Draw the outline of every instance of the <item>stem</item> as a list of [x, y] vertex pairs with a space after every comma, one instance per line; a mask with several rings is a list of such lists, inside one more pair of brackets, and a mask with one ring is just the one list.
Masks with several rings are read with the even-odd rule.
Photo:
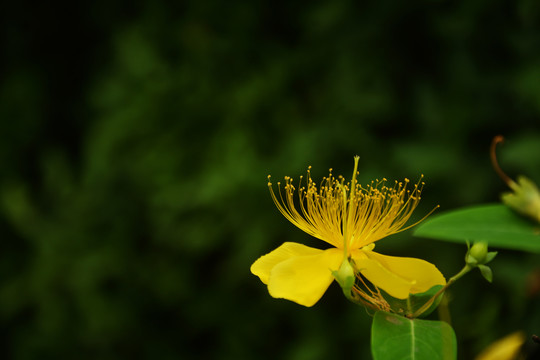
[[448, 304], [448, 297], [444, 294], [443, 293], [441, 301], [437, 309], [438, 311], [439, 319], [447, 323], [451, 326], [452, 326], [451, 316]]
[[425, 310], [427, 310], [440, 295], [445, 292], [446, 289], [456, 281], [474, 268], [467, 264], [466, 264], [462, 270], [457, 274], [450, 278], [445, 286], [443, 287], [434, 295], [420, 308], [410, 317], [415, 318], [422, 314]]

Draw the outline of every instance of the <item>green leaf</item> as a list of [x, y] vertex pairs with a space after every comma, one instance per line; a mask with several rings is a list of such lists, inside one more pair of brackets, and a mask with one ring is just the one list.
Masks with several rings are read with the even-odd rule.
[[[436, 285], [427, 291], [422, 293], [410, 294], [408, 299], [400, 299], [394, 298], [381, 290], [385, 299], [389, 304], [392, 311], [399, 314], [399, 315], [408, 316], [412, 315], [428, 302], [444, 285]], [[442, 298], [443, 294], [442, 294], [420, 315], [423, 317], [428, 316], [431, 312], [437, 308]]]
[[527, 251], [540, 254], [540, 225], [519, 216], [502, 204], [490, 204], [470, 207], [448, 212], [431, 218], [416, 228], [414, 235], [447, 241], [463, 243], [467, 241], [487, 241], [490, 246]]
[[457, 358], [457, 344], [455, 334], [451, 326], [444, 322], [438, 321], [415, 319], [410, 319], [397, 315], [379, 311], [374, 316], [372, 327], [372, 337], [371, 341], [372, 349], [372, 353], [374, 360], [393, 360], [397, 359], [408, 360], [453, 360]]

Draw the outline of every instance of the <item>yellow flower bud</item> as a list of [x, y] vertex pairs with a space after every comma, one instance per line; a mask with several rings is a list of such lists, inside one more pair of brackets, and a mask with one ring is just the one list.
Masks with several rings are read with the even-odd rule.
[[512, 192], [506, 192], [501, 195], [501, 199], [504, 204], [513, 210], [520, 214], [528, 217], [540, 223], [540, 191], [534, 182], [524, 176], [520, 176], [517, 178], [517, 182], [514, 181], [503, 172], [497, 161], [495, 150], [498, 143], [502, 143], [505, 139], [501, 136], [497, 136], [492, 140], [491, 151], [491, 159], [494, 168], [504, 182], [508, 185]]
[[531, 218], [540, 223], [540, 192], [537, 186], [529, 179], [523, 176], [517, 178], [517, 183], [512, 181], [509, 185], [513, 192], [503, 193], [501, 197], [503, 203], [517, 212]]

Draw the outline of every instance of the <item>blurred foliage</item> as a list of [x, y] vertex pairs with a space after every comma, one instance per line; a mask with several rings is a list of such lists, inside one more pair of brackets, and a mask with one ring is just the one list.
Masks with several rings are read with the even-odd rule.
[[[120, 359], [238, 358], [321, 359], [344, 357], [369, 358], [370, 316], [344, 299], [336, 285], [314, 309], [270, 298], [264, 286], [248, 270], [253, 260], [285, 241], [312, 241], [281, 217], [267, 194], [266, 177], [299, 176], [312, 164], [314, 178], [324, 176], [330, 166], [336, 174], [350, 174], [353, 155], [361, 155], [359, 182], [367, 182], [377, 177], [417, 179], [424, 172], [427, 184], [418, 217], [440, 203], [444, 210], [497, 199], [505, 187], [491, 168], [487, 149], [493, 136], [500, 133], [508, 140], [499, 150], [500, 164], [512, 178], [518, 172], [540, 182], [540, 4], [531, 0], [510, 1], [308, 2], [281, 3], [258, 1], [110, 2], [98, 1], [69, 4], [8, 2], [0, 10], [0, 135], [0, 230], [3, 238], [0, 256], [0, 316], [2, 345], [11, 359]], [[479, 276], [469, 276], [454, 286], [450, 304], [461, 358], [470, 358], [487, 344], [514, 329], [539, 333], [540, 316], [537, 256], [503, 250], [493, 264], [494, 283], [488, 287]], [[461, 246], [411, 238], [409, 232], [385, 241], [385, 253], [426, 258], [449, 276], [460, 270], [465, 249]]]
[[477, 249], [483, 249], [487, 244], [491, 247], [525, 251], [540, 254], [540, 224], [532, 218], [525, 218], [525, 215], [517, 213], [502, 203], [494, 204], [484, 204], [462, 208], [431, 217], [415, 228], [414, 235], [421, 237], [468, 244], [478, 242]]

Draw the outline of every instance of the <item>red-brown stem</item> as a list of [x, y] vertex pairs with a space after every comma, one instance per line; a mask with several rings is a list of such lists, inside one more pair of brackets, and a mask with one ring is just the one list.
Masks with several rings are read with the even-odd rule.
[[512, 181], [502, 170], [499, 165], [497, 160], [496, 153], [496, 148], [497, 144], [505, 142], [504, 141], [504, 137], [500, 135], [498, 135], [493, 138], [490, 149], [490, 155], [492, 164], [495, 170], [500, 177], [506, 184], [510, 186], [510, 184]]

